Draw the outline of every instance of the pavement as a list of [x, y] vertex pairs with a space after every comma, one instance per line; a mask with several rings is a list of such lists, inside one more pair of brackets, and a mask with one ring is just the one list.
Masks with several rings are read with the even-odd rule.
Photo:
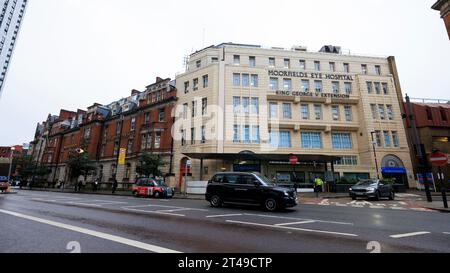
[[[197, 253], [367, 253], [374, 250], [386, 253], [407, 253], [450, 252], [450, 240], [449, 215], [431, 210], [415, 210], [405, 205], [398, 209], [380, 205], [394, 201], [369, 202], [365, 200], [350, 201], [348, 205], [345, 198], [328, 199], [303, 197], [299, 206], [285, 211], [270, 213], [256, 207], [232, 206], [213, 208], [204, 200], [178, 198], [168, 199], [138, 198], [128, 196], [93, 194], [80, 194], [43, 191], [15, 190], [17, 194], [0, 194], [0, 201], [0, 252], [11, 253], [65, 253], [74, 252], [93, 253], [154, 252], [161, 253], [174, 252]], [[400, 198], [413, 198], [408, 195]]]

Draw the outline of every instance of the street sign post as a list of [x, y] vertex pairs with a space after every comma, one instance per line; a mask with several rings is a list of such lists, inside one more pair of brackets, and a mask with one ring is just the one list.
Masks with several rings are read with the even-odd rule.
[[297, 166], [298, 161], [298, 157], [292, 154], [289, 159], [290, 164], [295, 166], [296, 164]]
[[440, 152], [436, 152], [430, 155], [430, 161], [432, 165], [438, 166], [438, 177], [441, 187], [441, 191], [443, 202], [445, 208], [448, 208], [447, 198], [446, 193], [446, 189], [445, 180], [441, 167], [447, 165], [448, 161], [448, 156], [445, 154]]

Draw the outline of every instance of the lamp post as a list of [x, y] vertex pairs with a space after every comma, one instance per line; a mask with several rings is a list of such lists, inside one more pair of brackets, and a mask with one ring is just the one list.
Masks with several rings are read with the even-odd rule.
[[8, 180], [11, 184], [11, 174], [12, 168], [13, 158], [13, 154], [15, 150], [15, 147], [11, 147], [10, 150], [11, 150], [10, 157], [10, 164], [8, 174]]
[[378, 163], [377, 158], [376, 151], [375, 147], [377, 143], [374, 138], [374, 134], [376, 134], [376, 132], [371, 132], [372, 145], [373, 149], [374, 156], [376, 168], [377, 175], [377, 179], [381, 179], [380, 178], [378, 167]]

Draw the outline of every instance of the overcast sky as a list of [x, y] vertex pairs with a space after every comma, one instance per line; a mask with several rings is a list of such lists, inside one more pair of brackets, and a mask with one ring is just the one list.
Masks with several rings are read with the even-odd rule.
[[317, 0], [313, 1], [295, 0], [198, 0], [192, 1], [170, 0], [158, 1], [134, 0], [31, 0], [28, 5], [0, 102], [0, 146], [26, 143], [32, 141], [37, 123], [45, 119], [49, 113], [58, 114], [61, 108], [70, 110], [85, 109], [95, 102], [106, 104], [129, 95], [132, 88], [143, 90], [146, 85], [153, 83], [157, 76], [174, 78], [176, 72], [182, 71], [183, 56], [207, 46], [224, 42], [247, 43], [289, 48], [293, 45], [305, 45], [310, 50], [317, 50], [325, 44], [339, 45], [353, 53], [386, 56], [392, 55], [396, 56], [403, 91], [414, 97], [450, 99], [450, 42], [439, 14], [430, 8], [436, 0], [339, 0]]

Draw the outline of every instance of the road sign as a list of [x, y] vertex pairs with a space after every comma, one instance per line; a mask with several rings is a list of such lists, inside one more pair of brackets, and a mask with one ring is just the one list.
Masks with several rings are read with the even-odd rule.
[[118, 165], [125, 165], [126, 150], [125, 148], [121, 148], [119, 154]]
[[289, 159], [290, 164], [293, 165], [297, 165], [298, 161], [298, 157], [294, 155], [291, 155]]
[[448, 157], [446, 154], [439, 152], [437, 152], [430, 155], [430, 161], [433, 165], [438, 166], [443, 166], [447, 164], [448, 162]]

